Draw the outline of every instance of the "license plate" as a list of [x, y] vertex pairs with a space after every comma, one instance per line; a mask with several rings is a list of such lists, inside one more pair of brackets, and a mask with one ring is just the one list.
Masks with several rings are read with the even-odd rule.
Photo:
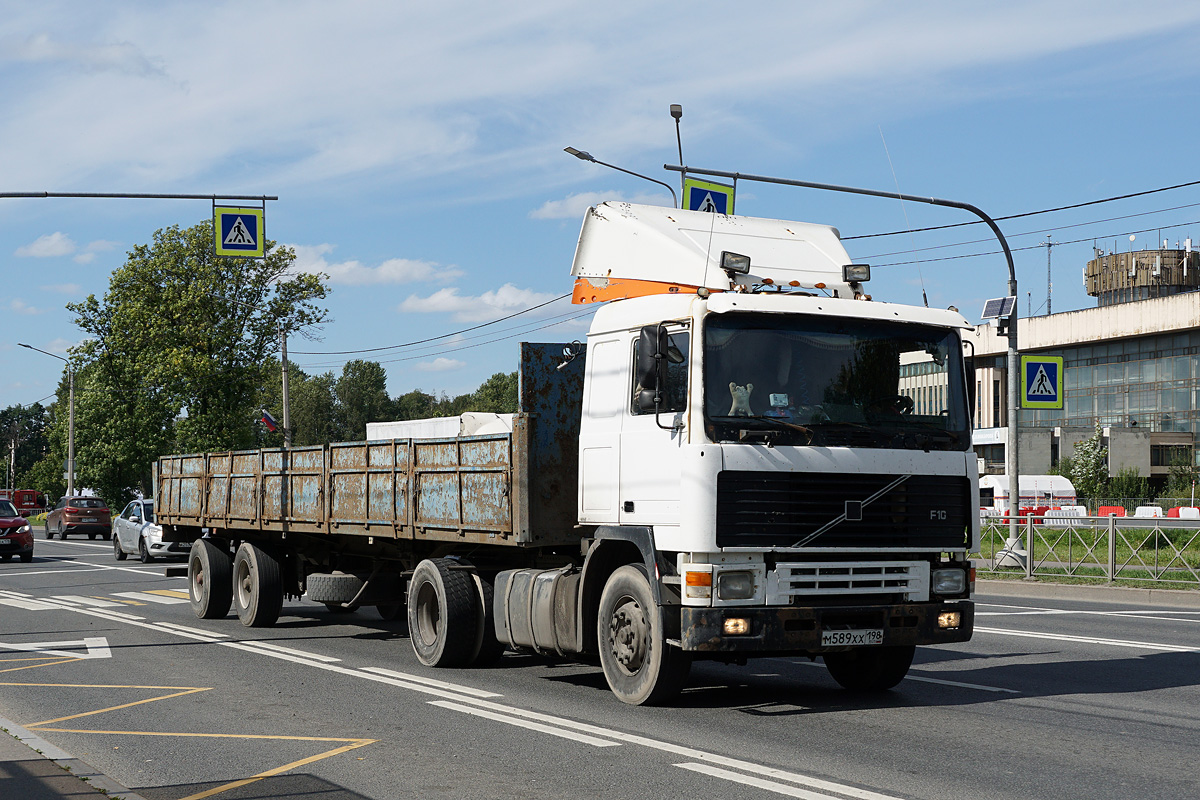
[[97, 518], [93, 517], [91, 518], [81, 518], [81, 522], [84, 523], [93, 523], [97, 521]]
[[7, 545], [9, 545], [12, 540], [5, 538], [0, 538], [0, 546]]
[[826, 630], [822, 631], [821, 645], [826, 647], [831, 646], [848, 646], [881, 645], [883, 641], [883, 629], [866, 629], [864, 630]]

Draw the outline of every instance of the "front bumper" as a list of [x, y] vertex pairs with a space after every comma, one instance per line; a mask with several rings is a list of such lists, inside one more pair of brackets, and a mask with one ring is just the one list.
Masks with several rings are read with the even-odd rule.
[[6, 554], [19, 555], [33, 552], [34, 548], [34, 539], [31, 533], [22, 535], [8, 536], [0, 537], [0, 555]]
[[[973, 629], [974, 602], [965, 599], [956, 601], [883, 605], [806, 607], [763, 607], [681, 608], [681, 646], [684, 651], [767, 655], [827, 652], [847, 648], [821, 647], [823, 630], [849, 630], [882, 629], [884, 646], [943, 644], [970, 640]], [[723, 632], [726, 618], [742, 618], [750, 621], [749, 634], [728, 635]], [[949, 629], [939, 628], [937, 623], [940, 612], [958, 611], [961, 615], [960, 627]]]

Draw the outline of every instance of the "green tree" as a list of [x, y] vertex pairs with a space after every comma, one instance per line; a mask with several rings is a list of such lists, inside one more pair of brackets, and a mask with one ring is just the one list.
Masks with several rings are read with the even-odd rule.
[[518, 373], [515, 371], [510, 373], [496, 373], [484, 382], [472, 395], [472, 407], [467, 410], [497, 413], [516, 413], [518, 405]]
[[1108, 495], [1113, 498], [1139, 500], [1143, 500], [1149, 497], [1150, 493], [1149, 483], [1145, 477], [1140, 476], [1137, 469], [1132, 467], [1120, 468], [1117, 474], [1110, 480], [1107, 490]]
[[366, 423], [391, 420], [395, 413], [395, 405], [389, 397], [386, 387], [386, 372], [379, 363], [360, 360], [352, 360], [344, 365], [342, 374], [337, 380], [334, 387], [339, 411], [338, 434], [340, 439], [348, 441], [359, 441], [366, 438]]
[[1071, 472], [1069, 476], [1079, 497], [1098, 498], [1103, 496], [1108, 483], [1108, 448], [1102, 444], [1103, 433], [1101, 428], [1097, 423], [1093, 436], [1076, 444], [1070, 460]]
[[[155, 232], [151, 245], [136, 245], [128, 254], [126, 263], [113, 272], [106, 295], [67, 306], [89, 338], [76, 352], [77, 461], [82, 484], [93, 480], [111, 502], [137, 486], [160, 454], [244, 448], [258, 444], [257, 409], [264, 365], [280, 345], [280, 331], [303, 334], [326, 319], [327, 312], [316, 303], [327, 295], [322, 276], [290, 273], [296, 254], [269, 241], [264, 260], [220, 258], [214, 256], [212, 222], [207, 220], [184, 230], [177, 225]], [[82, 403], [79, 377], [86, 372]], [[86, 458], [78, 452], [83, 442]]]
[[27, 484], [25, 477], [33, 466], [45, 455], [49, 447], [47, 432], [49, 417], [48, 410], [39, 403], [27, 405], [13, 405], [0, 411], [0, 434], [5, 444], [3, 451], [5, 486], [9, 488], [37, 488]]

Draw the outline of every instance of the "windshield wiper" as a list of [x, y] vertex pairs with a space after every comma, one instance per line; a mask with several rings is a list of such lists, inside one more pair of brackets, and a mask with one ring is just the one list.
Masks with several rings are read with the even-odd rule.
[[[709, 419], [716, 421], [737, 421], [750, 420], [766, 422], [773, 424], [779, 427], [799, 432], [806, 436], [806, 444], [810, 443], [814, 434], [811, 429], [804, 426], [789, 422], [779, 418], [774, 417], [756, 416], [742, 416], [718, 415], [709, 417]], [[742, 431], [741, 439], [747, 438], [746, 434], [751, 432], [747, 431]]]

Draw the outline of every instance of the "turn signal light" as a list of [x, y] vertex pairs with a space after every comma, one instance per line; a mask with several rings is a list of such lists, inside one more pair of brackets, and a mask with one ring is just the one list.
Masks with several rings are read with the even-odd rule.
[[711, 572], [686, 572], [686, 586], [708, 587], [712, 587], [712, 576]]

